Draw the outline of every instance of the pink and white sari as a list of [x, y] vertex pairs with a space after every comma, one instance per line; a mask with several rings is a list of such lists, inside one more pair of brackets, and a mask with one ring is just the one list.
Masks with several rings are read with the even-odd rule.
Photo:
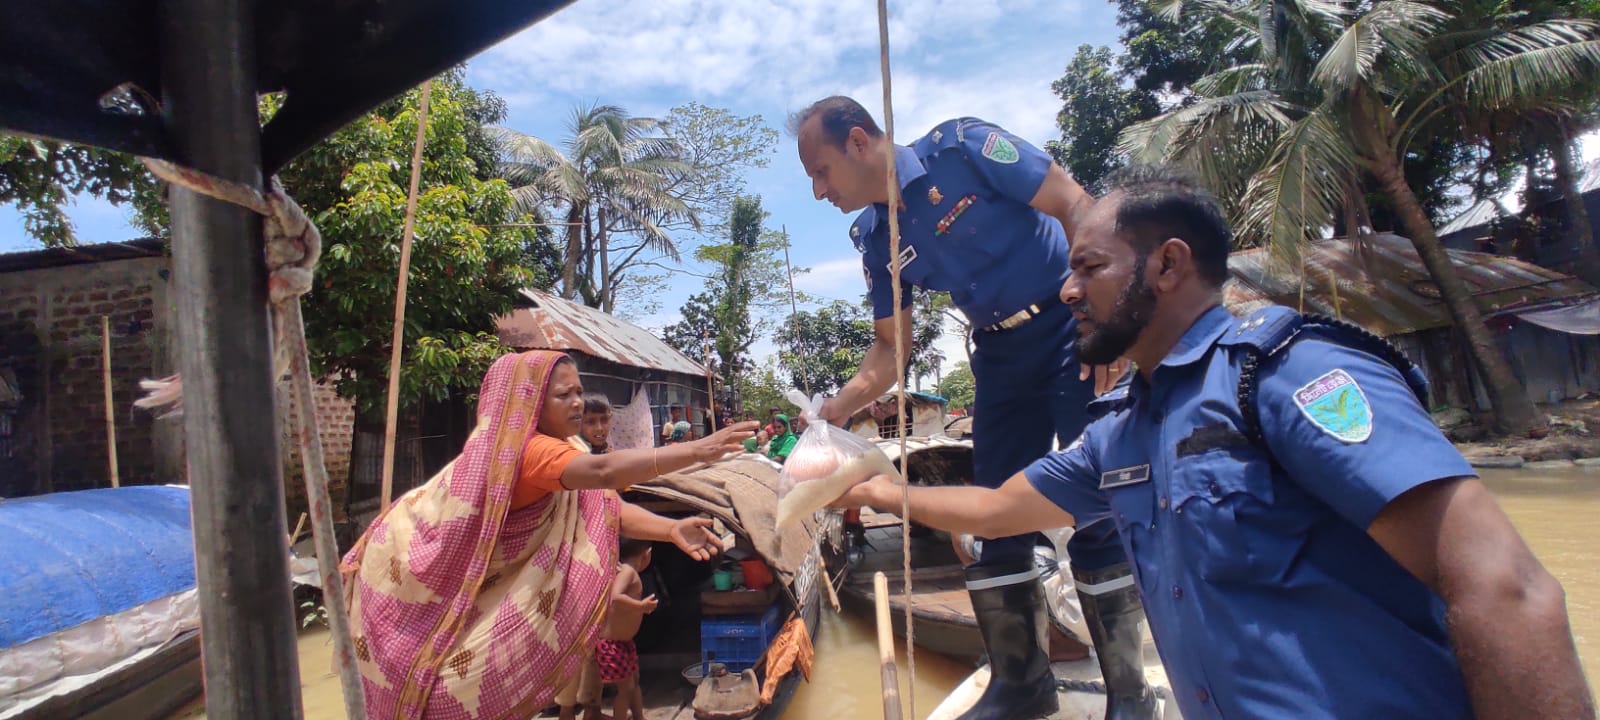
[[551, 372], [562, 354], [543, 351], [503, 356], [488, 372], [481, 387], [477, 425], [459, 457], [429, 481], [403, 496], [369, 528], [343, 561], [359, 665], [371, 719], [426, 718], [443, 720], [529, 717], [549, 703], [557, 690], [577, 675], [582, 658], [592, 651], [604, 622], [617, 561], [619, 499], [609, 491], [561, 491], [516, 512], [509, 509], [523, 447], [536, 430]]

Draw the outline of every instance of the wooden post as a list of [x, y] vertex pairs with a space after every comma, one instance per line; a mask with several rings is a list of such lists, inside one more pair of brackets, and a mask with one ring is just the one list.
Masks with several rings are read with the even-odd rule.
[[[177, 363], [183, 379], [183, 415], [191, 505], [208, 719], [225, 720], [302, 718], [301, 686], [284, 530], [286, 524], [279, 433], [277, 426], [262, 218], [256, 212], [174, 186], [170, 190]], [[156, 4], [158, 21], [153, 27], [160, 49], [164, 120], [179, 162], [218, 178], [262, 188], [260, 122], [257, 104], [257, 3], [252, 0], [166, 0]]]
[[895, 651], [891, 622], [888, 587], [886, 577], [882, 571], [874, 572], [874, 600], [876, 616], [877, 641], [879, 653], [884, 720], [898, 720], [902, 717], [900, 702]]
[[106, 431], [107, 437], [110, 484], [113, 488], [120, 487], [117, 453], [112, 377], [109, 316], [102, 316], [102, 370], [104, 390]]
[[396, 453], [396, 433], [400, 368], [403, 346], [403, 337], [410, 258], [414, 231], [414, 218], [418, 200], [422, 155], [425, 143], [432, 81], [422, 83], [418, 117], [418, 124], [412, 160], [406, 212], [403, 220], [401, 254], [392, 335], [392, 346], [389, 376], [384, 452], [382, 471], [380, 513], [388, 509], [392, 495], [394, 458]]
[[703, 334], [702, 337], [707, 361], [705, 366], [708, 391], [708, 416], [710, 423], [710, 427], [714, 433], [717, 429], [717, 425], [715, 411], [714, 386], [713, 375], [710, 362], [711, 354], [709, 339], [708, 335]]

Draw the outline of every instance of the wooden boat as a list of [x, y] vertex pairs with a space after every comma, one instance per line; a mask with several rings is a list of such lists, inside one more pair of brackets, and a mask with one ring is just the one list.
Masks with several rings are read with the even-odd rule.
[[[668, 545], [658, 544], [651, 569], [646, 571], [646, 593], [655, 593], [660, 601], [656, 612], [646, 617], [636, 640], [640, 652], [641, 678], [648, 720], [691, 720], [695, 718], [776, 720], [782, 716], [802, 677], [797, 669], [781, 678], [771, 704], [751, 706], [744, 716], [728, 707], [707, 707], [707, 694], [687, 681], [684, 673], [692, 666], [710, 669], [699, 652], [703, 619], [727, 617], [710, 614], [737, 608], [739, 602], [749, 603], [749, 609], [776, 607], [780, 624], [803, 623], [808, 638], [818, 630], [823, 562], [815, 537], [818, 525], [809, 519], [802, 526], [780, 531], [775, 526], [779, 465], [749, 453], [736, 458], [675, 473], [630, 488], [624, 498], [663, 515], [705, 514], [716, 520], [732, 555], [743, 551], [766, 568], [775, 581], [767, 592], [748, 591], [753, 601], [737, 599], [742, 591], [708, 592], [716, 565], [692, 561]], [[765, 649], [753, 665], [755, 680], [765, 682]]]
[[161, 719], [199, 695], [202, 689], [198, 619], [188, 488], [176, 486], [142, 486], [63, 493], [0, 501], [0, 537], [18, 539], [11, 552], [0, 554], [0, 587], [6, 587], [7, 599], [0, 607], [0, 719], [13, 720], [80, 718], [147, 720]]

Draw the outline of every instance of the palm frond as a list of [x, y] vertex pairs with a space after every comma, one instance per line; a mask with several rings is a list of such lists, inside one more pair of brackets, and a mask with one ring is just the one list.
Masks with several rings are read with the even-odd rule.
[[1176, 151], [1174, 147], [1196, 140], [1195, 127], [1214, 127], [1214, 119], [1221, 117], [1232, 118], [1233, 125], [1240, 126], [1253, 122], [1282, 127], [1290, 123], [1288, 112], [1292, 108], [1273, 92], [1266, 90], [1252, 90], [1221, 96], [1204, 98], [1188, 106], [1174, 109], [1155, 118], [1137, 123], [1124, 129], [1119, 137], [1118, 150], [1137, 162], [1154, 163], [1166, 162]]
[[1214, 97], [1266, 89], [1270, 78], [1265, 65], [1261, 63], [1246, 63], [1224, 69], [1199, 78], [1192, 85], [1193, 90], [1201, 96]]
[[1600, 66], [1600, 26], [1586, 21], [1560, 19], [1509, 30], [1465, 48], [1460, 53], [1465, 71], [1456, 79], [1464, 88], [1467, 101], [1490, 109], [1511, 107], [1535, 98], [1563, 93], [1590, 79]]
[[486, 134], [502, 159], [508, 162], [524, 165], [543, 167], [550, 167], [566, 163], [567, 159], [558, 149], [543, 139], [507, 128], [495, 126], [485, 128]]
[[1339, 123], [1326, 108], [1320, 108], [1289, 127], [1280, 137], [1269, 160], [1250, 180], [1241, 203], [1240, 238], [1259, 238], [1280, 259], [1293, 259], [1304, 243], [1319, 236], [1343, 200], [1358, 163], [1351, 140], [1341, 131]]

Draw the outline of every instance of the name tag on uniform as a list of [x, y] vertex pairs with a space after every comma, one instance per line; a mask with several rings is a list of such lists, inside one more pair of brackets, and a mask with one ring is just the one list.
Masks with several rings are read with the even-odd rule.
[[1150, 468], [1148, 464], [1129, 467], [1109, 471], [1102, 474], [1099, 488], [1103, 490], [1133, 485], [1149, 481], [1150, 477]]
[[[918, 258], [916, 247], [911, 245], [904, 245], [899, 251], [900, 265], [902, 270], [908, 266]], [[885, 266], [892, 274], [894, 271], [894, 264], [892, 261]]]

